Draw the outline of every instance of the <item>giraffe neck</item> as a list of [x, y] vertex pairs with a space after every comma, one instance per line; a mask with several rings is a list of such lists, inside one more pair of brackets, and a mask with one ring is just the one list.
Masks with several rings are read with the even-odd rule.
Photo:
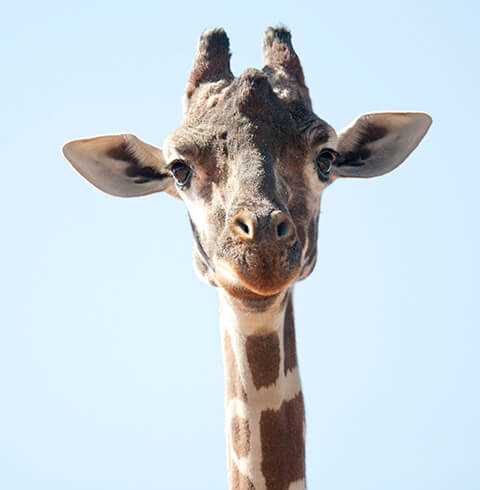
[[220, 296], [222, 333], [225, 374], [225, 415], [229, 479], [231, 490], [305, 490], [305, 427], [303, 397], [297, 363], [292, 298], [292, 290], [288, 292], [266, 311], [258, 312], [245, 310], [223, 291]]

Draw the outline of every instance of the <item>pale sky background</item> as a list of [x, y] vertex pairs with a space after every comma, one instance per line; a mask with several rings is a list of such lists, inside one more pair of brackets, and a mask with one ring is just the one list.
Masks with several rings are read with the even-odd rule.
[[0, 261], [0, 488], [7, 490], [223, 490], [227, 488], [223, 425], [223, 377], [215, 290], [198, 281], [191, 266], [191, 233], [183, 205], [165, 194], [124, 201], [99, 192], [74, 172], [59, 150], [69, 139], [128, 131], [158, 146], [181, 121], [181, 99], [201, 31], [222, 25], [230, 35], [234, 73], [260, 66], [263, 30], [280, 22], [290, 27], [318, 115], [340, 130], [361, 113], [381, 110], [419, 110], [431, 113], [435, 123], [415, 153], [395, 172], [377, 179], [338, 182], [325, 192], [319, 232], [319, 262], [312, 276], [296, 288], [295, 303], [299, 357], [307, 410], [307, 471], [310, 490], [476, 490], [480, 489], [479, 232], [479, 29], [479, 2], [448, 1], [221, 2], [2, 2], [0, 24], [0, 116], [2, 181]]

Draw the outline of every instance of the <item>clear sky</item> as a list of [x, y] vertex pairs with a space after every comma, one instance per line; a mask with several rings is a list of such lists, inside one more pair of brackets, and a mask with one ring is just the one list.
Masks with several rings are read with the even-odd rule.
[[113, 2], [3, 2], [0, 20], [0, 114], [2, 183], [0, 214], [0, 488], [7, 490], [214, 490], [227, 488], [223, 426], [223, 379], [215, 291], [197, 280], [191, 266], [191, 234], [183, 204], [162, 194], [127, 201], [101, 193], [77, 175], [60, 153], [61, 144], [73, 138], [128, 131], [158, 146], [181, 121], [181, 100], [199, 35], [205, 28], [223, 26], [230, 35], [234, 73], [260, 66], [263, 29], [282, 22], [292, 30], [294, 44], [303, 64], [316, 112], [339, 130], [361, 113], [382, 110], [419, 110], [431, 113], [435, 123], [415, 153], [396, 171], [382, 178], [339, 182], [325, 192], [319, 232], [319, 262], [313, 275], [296, 288], [295, 303], [299, 357], [307, 410], [307, 469], [310, 490], [478, 490], [480, 486], [479, 182], [478, 139], [479, 96], [479, 2], [456, 1], [208, 2]]

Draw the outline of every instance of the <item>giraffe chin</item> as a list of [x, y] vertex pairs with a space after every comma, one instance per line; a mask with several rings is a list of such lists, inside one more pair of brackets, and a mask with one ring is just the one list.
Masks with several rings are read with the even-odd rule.
[[215, 278], [218, 285], [228, 292], [232, 296], [239, 299], [252, 300], [259, 300], [271, 298], [283, 291], [295, 280], [296, 276], [290, 277], [286, 280], [274, 282], [272, 281], [258, 282], [254, 284], [241, 274], [230, 264], [224, 260], [220, 260], [216, 266], [216, 274]]

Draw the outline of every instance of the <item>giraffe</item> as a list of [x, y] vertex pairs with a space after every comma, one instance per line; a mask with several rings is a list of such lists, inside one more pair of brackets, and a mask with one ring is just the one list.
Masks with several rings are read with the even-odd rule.
[[229, 41], [223, 29], [208, 30], [201, 35], [184, 97], [184, 117], [181, 126], [167, 137], [162, 149], [144, 142], [130, 134], [109, 135], [71, 141], [63, 147], [64, 154], [78, 172], [99, 189], [115, 196], [134, 197], [163, 191], [185, 202], [193, 234], [193, 265], [201, 279], [218, 288], [225, 380], [225, 420], [229, 489], [305, 490], [305, 413], [297, 359], [292, 296], [294, 283], [310, 275], [316, 261], [317, 230], [322, 190], [339, 178], [364, 178], [382, 175], [396, 168], [416, 148], [431, 124], [431, 117], [422, 112], [390, 112], [364, 114], [339, 133], [314, 113], [300, 62], [293, 48], [290, 31], [283, 27], [266, 29], [263, 44], [264, 66], [262, 70], [248, 69], [236, 78], [231, 72]]

